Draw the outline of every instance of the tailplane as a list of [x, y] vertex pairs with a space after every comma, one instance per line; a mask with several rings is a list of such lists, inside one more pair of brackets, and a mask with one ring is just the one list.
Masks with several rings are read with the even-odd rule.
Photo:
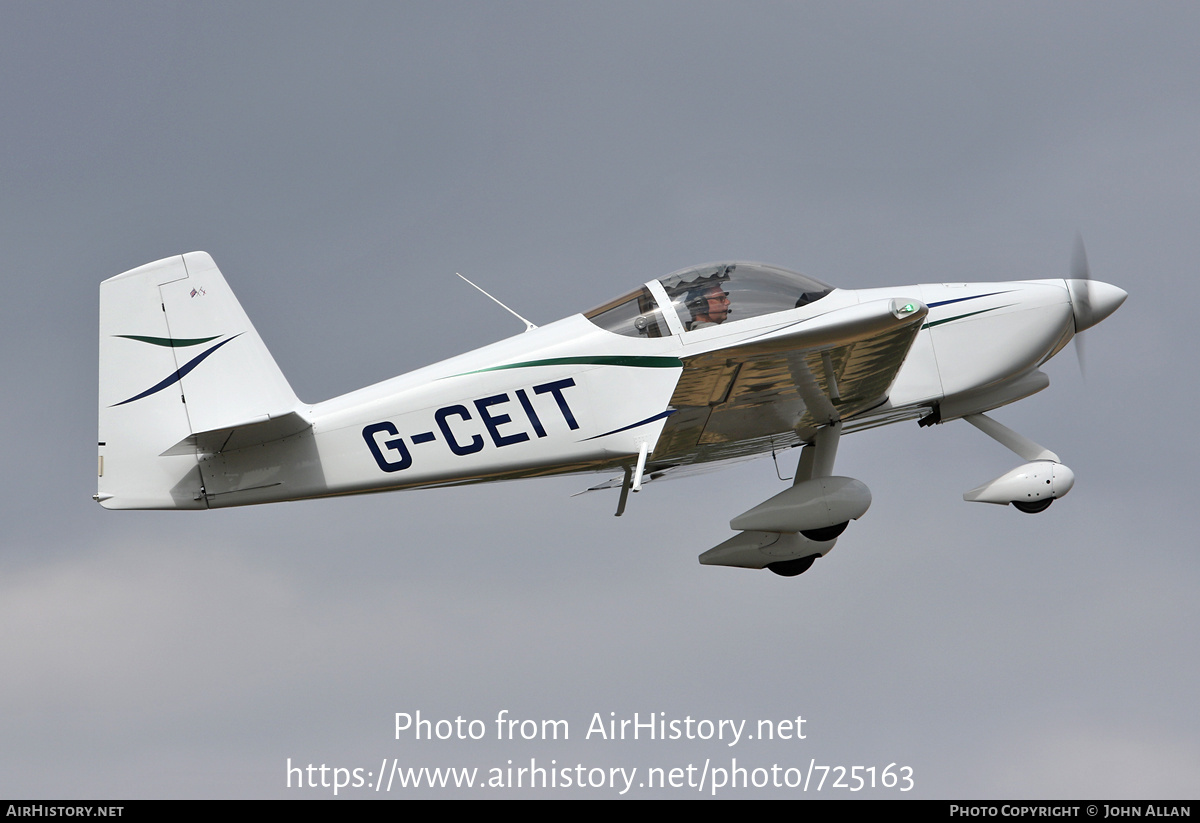
[[209, 507], [198, 458], [203, 455], [285, 437], [308, 427], [306, 407], [300, 403], [210, 256], [202, 251], [153, 262], [102, 282], [100, 292], [98, 501], [107, 508], [189, 509]]

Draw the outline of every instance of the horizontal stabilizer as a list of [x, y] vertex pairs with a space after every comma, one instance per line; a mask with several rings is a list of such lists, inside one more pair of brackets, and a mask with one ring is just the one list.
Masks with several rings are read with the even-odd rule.
[[214, 454], [260, 445], [297, 434], [309, 428], [311, 424], [301, 415], [294, 411], [277, 417], [265, 416], [261, 419], [247, 421], [226, 427], [190, 434], [166, 451], [160, 456]]

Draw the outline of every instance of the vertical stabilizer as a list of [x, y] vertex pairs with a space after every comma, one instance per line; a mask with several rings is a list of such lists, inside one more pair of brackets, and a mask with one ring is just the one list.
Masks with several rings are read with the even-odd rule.
[[208, 253], [195, 252], [145, 265], [102, 282], [100, 292], [99, 428], [98, 499], [107, 508], [207, 508], [207, 502], [197, 458], [196, 434], [264, 422], [301, 411], [302, 406]]

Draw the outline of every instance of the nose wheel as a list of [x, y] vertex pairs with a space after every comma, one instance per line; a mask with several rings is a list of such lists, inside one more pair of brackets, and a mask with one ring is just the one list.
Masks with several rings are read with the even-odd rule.
[[1011, 503], [1019, 512], [1035, 514], [1045, 511], [1055, 499], [1066, 495], [1072, 488], [1075, 474], [1051, 451], [983, 414], [964, 415], [963, 419], [1028, 462], [983, 485], [964, 493], [964, 500], [1005, 505]]
[[1020, 511], [1029, 514], [1036, 514], [1044, 511], [1053, 503], [1054, 498], [1047, 498], [1036, 502], [1012, 501], [1012, 505]]

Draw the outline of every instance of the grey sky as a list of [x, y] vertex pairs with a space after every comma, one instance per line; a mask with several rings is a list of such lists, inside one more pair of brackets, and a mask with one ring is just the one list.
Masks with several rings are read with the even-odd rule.
[[[354, 4], [4, 3], [1, 34], [3, 321], [6, 450], [0, 558], [0, 795], [10, 797], [256, 797], [326, 795], [285, 789], [285, 761], [377, 769], [384, 756], [418, 766], [491, 766], [525, 762], [667, 768], [736, 757], [740, 764], [912, 765], [921, 797], [1194, 797], [1200, 785], [1197, 654], [1196, 438], [1187, 415], [1197, 397], [1194, 321], [1200, 180], [1200, 9], [1180, 3], [604, 3]], [[592, 476], [198, 513], [105, 512], [94, 504], [97, 286], [102, 279], [160, 257], [202, 248], [213, 255], [300, 397], [315, 402], [521, 331], [519, 324], [453, 276], [459, 270], [539, 324], [590, 307], [657, 275], [717, 258], [763, 259], [844, 287], [1066, 276], [1075, 231], [1083, 232], [1095, 276], [1129, 291], [1126, 306], [1090, 333], [1086, 383], [1069, 350], [1049, 365], [1052, 388], [995, 416], [1058, 452], [1078, 475], [1073, 493], [1039, 517], [961, 501], [962, 492], [1016, 465], [1013, 456], [963, 422], [923, 430], [910, 423], [847, 437], [837, 470], [866, 482], [875, 502], [828, 556], [800, 579], [697, 565], [696, 555], [729, 536], [728, 519], [779, 489], [770, 459], [647, 488], [617, 520], [614, 491], [571, 498]], [[581, 739], [594, 712], [745, 719], [807, 717], [805, 741], [607, 743]], [[568, 719], [568, 743], [415, 742], [392, 738], [395, 711], [432, 717]], [[535, 794], [614, 796], [603, 790]]]

